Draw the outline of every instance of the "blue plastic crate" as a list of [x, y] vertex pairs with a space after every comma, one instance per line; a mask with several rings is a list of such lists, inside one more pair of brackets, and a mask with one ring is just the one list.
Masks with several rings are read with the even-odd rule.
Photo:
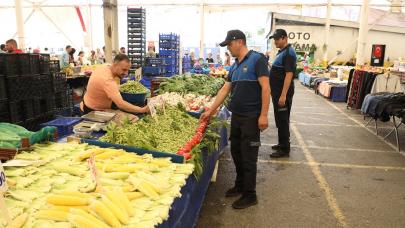
[[159, 44], [159, 48], [171, 49], [175, 49], [179, 46], [175, 43], [169, 42], [160, 42]]
[[176, 56], [177, 52], [178, 51], [170, 50], [160, 50], [159, 53], [160, 56]]
[[176, 71], [176, 67], [171, 65], [167, 66], [166, 67], [166, 72], [171, 73]]
[[143, 73], [146, 75], [157, 75], [165, 73], [165, 68], [160, 66], [147, 66], [143, 67]]
[[149, 89], [151, 88], [151, 82], [153, 79], [153, 77], [142, 77], [142, 80], [141, 78], [140, 83]]
[[57, 128], [58, 130], [58, 136], [60, 137], [68, 135], [73, 133], [73, 127], [82, 120], [81, 119], [80, 117], [61, 117], [54, 120], [41, 124], [40, 125], [41, 127], [52, 126]]
[[177, 59], [175, 58], [165, 58], [165, 61], [166, 65], [175, 65], [177, 61]]
[[149, 65], [164, 65], [165, 63], [165, 58], [146, 58], [146, 64]]
[[177, 41], [178, 37], [176, 34], [172, 34], [173, 33], [169, 34], [159, 34], [159, 40], [170, 40]]

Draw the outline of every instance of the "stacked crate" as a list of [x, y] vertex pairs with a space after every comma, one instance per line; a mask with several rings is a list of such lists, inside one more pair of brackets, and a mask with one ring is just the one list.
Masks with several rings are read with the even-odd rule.
[[142, 69], [143, 71], [143, 76], [161, 76], [165, 74], [166, 72], [165, 58], [146, 58], [145, 65]]
[[[45, 122], [54, 117], [55, 108], [55, 99], [54, 82], [53, 78], [55, 69], [51, 67], [50, 55], [46, 54], [0, 54], [0, 122], [8, 122], [24, 126], [30, 130], [36, 130], [41, 122]], [[67, 90], [66, 81], [65, 82], [65, 91]]]
[[145, 9], [141, 8], [128, 8], [127, 11], [128, 35], [128, 48], [127, 52], [132, 64], [131, 68], [136, 69], [144, 65], [145, 58], [146, 52], [145, 48], [146, 46], [146, 13]]
[[183, 58], [182, 62], [183, 70], [182, 72], [185, 73], [190, 72], [192, 68], [191, 63], [191, 59], [189, 55], [185, 55]]
[[166, 68], [166, 73], [165, 75], [169, 77], [174, 75], [179, 74], [179, 63], [180, 41], [180, 36], [172, 33], [168, 34], [159, 34], [159, 56], [165, 58]]

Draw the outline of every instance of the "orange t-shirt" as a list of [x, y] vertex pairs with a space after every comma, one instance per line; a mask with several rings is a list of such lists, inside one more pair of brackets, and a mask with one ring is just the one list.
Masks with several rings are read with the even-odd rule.
[[87, 90], [84, 97], [84, 102], [87, 107], [96, 110], [102, 110], [111, 109], [112, 102], [121, 103], [123, 100], [119, 90], [119, 85], [120, 81], [119, 78], [114, 77], [111, 71], [109, 66], [98, 66], [92, 74], [90, 78], [88, 83]]

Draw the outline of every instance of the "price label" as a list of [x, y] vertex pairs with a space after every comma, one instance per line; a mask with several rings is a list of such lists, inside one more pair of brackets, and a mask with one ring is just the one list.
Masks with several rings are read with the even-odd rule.
[[5, 173], [1, 162], [0, 160], [0, 194], [6, 192], [7, 190], [7, 186]]
[[148, 104], [150, 111], [151, 116], [154, 118], [156, 117], [156, 103], [157, 103], [154, 99], [150, 99], [148, 103]]
[[99, 186], [98, 170], [97, 169], [95, 164], [95, 160], [94, 155], [91, 155], [88, 160], [88, 164], [90, 169], [91, 175], [93, 181], [96, 182], [97, 186]]

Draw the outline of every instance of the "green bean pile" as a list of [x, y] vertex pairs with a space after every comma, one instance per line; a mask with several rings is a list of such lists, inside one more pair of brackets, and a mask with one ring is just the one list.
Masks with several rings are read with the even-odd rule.
[[177, 107], [166, 107], [166, 110], [159, 110], [155, 118], [149, 115], [143, 118], [134, 124], [126, 123], [121, 127], [119, 127], [114, 124], [110, 124], [105, 135], [100, 138], [100, 141], [117, 144], [132, 146], [144, 149], [151, 150], [173, 153], [175, 153], [194, 135], [198, 125], [198, 120]]
[[120, 92], [133, 94], [137, 94], [148, 93], [149, 91], [146, 87], [141, 84], [140, 82], [132, 80], [130, 80], [120, 86]]

